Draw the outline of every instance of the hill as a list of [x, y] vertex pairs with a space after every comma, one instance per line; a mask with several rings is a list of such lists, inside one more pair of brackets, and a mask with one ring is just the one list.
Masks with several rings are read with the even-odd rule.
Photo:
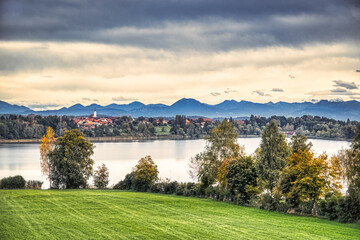
[[0, 190], [0, 239], [120, 239], [276, 239], [358, 239], [360, 232], [360, 225], [352, 224], [343, 224], [317, 218], [294, 216], [204, 199], [166, 195], [105, 190], [101, 191], [95, 190]]
[[159, 104], [150, 104], [146, 105], [140, 102], [133, 102], [129, 104], [111, 104], [106, 106], [102, 106], [97, 104], [93, 104], [86, 106], [80, 104], [76, 104], [68, 108], [64, 107], [57, 110], [35, 111], [22, 106], [12, 105], [4, 102], [0, 102], [0, 114], [23, 114], [56, 115], [81, 116], [87, 116], [93, 113], [95, 108], [100, 116], [118, 116], [131, 115], [135, 117], [143, 116], [148, 117], [174, 117], [175, 115], [200, 116], [213, 118], [224, 117], [243, 117], [253, 115], [258, 115], [268, 117], [275, 115], [279, 116], [296, 117], [307, 115], [319, 116], [341, 120], [346, 120], [349, 118], [352, 120], [360, 120], [360, 102], [354, 100], [352, 101], [338, 102], [323, 100], [315, 103], [309, 102], [292, 103], [282, 102], [255, 103], [247, 101], [226, 100], [221, 103], [213, 105], [202, 103], [197, 100], [190, 98], [183, 98], [171, 105]]

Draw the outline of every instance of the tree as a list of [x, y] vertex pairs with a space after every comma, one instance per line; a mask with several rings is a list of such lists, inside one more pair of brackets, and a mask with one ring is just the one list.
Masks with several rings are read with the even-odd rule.
[[308, 140], [306, 136], [300, 134], [298, 135], [294, 135], [291, 137], [290, 148], [293, 154], [294, 153], [299, 151], [308, 151], [312, 148], [313, 144], [311, 142], [307, 143], [307, 139]]
[[287, 197], [298, 196], [300, 201], [310, 200], [312, 203], [312, 215], [318, 215], [317, 203], [320, 197], [324, 195], [327, 192], [337, 192], [341, 187], [341, 173], [340, 160], [335, 156], [329, 159], [325, 153], [315, 158], [313, 151], [301, 151], [301, 150], [289, 156], [289, 166], [284, 170], [285, 174], [290, 174], [295, 177], [289, 192], [288, 191]]
[[105, 164], [102, 164], [102, 166], [98, 166], [97, 170], [94, 171], [94, 184], [97, 188], [102, 189], [106, 188], [109, 182], [109, 173], [108, 169]]
[[289, 155], [290, 151], [285, 139], [285, 135], [280, 132], [275, 122], [276, 121], [271, 121], [266, 127], [263, 131], [261, 139], [260, 149], [257, 152], [256, 161], [256, 165], [258, 173], [260, 178], [265, 184], [265, 188], [269, 190], [271, 195], [272, 195], [274, 188], [278, 185], [280, 178], [281, 171], [285, 167], [286, 163], [286, 159]]
[[50, 170], [49, 157], [49, 153], [54, 149], [55, 143], [54, 131], [53, 130], [50, 126], [49, 128], [48, 126], [46, 134], [42, 137], [40, 147], [39, 145], [40, 151], [40, 160], [41, 170], [44, 175], [46, 175], [49, 180], [50, 188], [51, 186]]
[[[293, 185], [296, 179], [298, 173], [294, 170], [294, 166], [299, 163], [295, 161], [291, 161], [287, 160], [287, 164], [286, 168], [282, 171], [280, 183], [280, 189], [282, 193], [286, 196], [286, 201], [293, 207], [298, 207], [298, 206], [300, 202], [300, 192], [296, 193], [293, 187]], [[290, 148], [292, 153], [297, 153], [301, 152], [310, 151], [312, 146], [312, 143], [307, 143], [307, 137], [303, 135], [295, 135], [291, 137]], [[291, 190], [291, 194], [289, 194], [290, 192]]]
[[244, 154], [244, 150], [237, 142], [237, 137], [238, 135], [233, 124], [228, 121], [229, 120], [225, 120], [215, 128], [211, 130], [210, 135], [206, 137], [207, 143], [204, 151], [198, 154], [194, 157], [190, 159], [190, 175], [194, 178], [201, 182], [202, 188], [205, 188], [215, 182], [217, 178], [219, 168], [224, 161], [231, 159], [236, 158]]
[[94, 161], [91, 158], [93, 153], [94, 145], [90, 142], [85, 140], [83, 133], [76, 129], [69, 131], [65, 131], [64, 137], [59, 137], [56, 141], [54, 150], [50, 152], [49, 156], [50, 170], [50, 177], [52, 181], [52, 187], [57, 188], [83, 188], [87, 186], [87, 181], [92, 174]]
[[257, 175], [254, 162], [252, 156], [242, 156], [229, 162], [226, 168], [226, 173], [225, 175], [227, 180], [227, 184], [230, 191], [230, 194], [236, 197], [240, 203], [248, 203], [252, 196], [258, 192], [257, 185]]
[[355, 197], [360, 201], [360, 128], [358, 128], [356, 135], [352, 142], [351, 147], [350, 149], [346, 151], [346, 156], [342, 159], [342, 163], [344, 167], [344, 174], [346, 179], [348, 183], [348, 191], [350, 195], [350, 196]]
[[158, 174], [159, 172], [157, 166], [152, 159], [151, 156], [144, 156], [146, 157], [140, 159], [135, 167], [133, 171], [138, 185], [140, 185], [141, 190], [147, 190], [151, 185], [155, 183], [155, 182], [158, 178]]

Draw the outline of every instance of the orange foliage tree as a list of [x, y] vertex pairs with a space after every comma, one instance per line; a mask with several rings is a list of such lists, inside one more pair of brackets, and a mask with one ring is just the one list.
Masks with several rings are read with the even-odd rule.
[[49, 157], [49, 153], [54, 149], [55, 143], [54, 130], [50, 127], [49, 126], [46, 133], [47, 134], [42, 137], [40, 147], [39, 145], [40, 151], [40, 160], [41, 170], [44, 175], [49, 179], [50, 186], [51, 188], [50, 170]]
[[292, 154], [289, 158], [288, 167], [284, 169], [284, 174], [289, 173], [294, 174], [295, 180], [291, 184], [291, 188], [286, 197], [291, 197], [294, 195], [298, 196], [300, 201], [304, 201], [308, 200], [312, 201], [312, 215], [318, 215], [317, 203], [320, 197], [326, 193], [332, 191], [337, 191], [342, 187], [341, 182], [342, 172], [339, 158], [333, 156], [330, 160], [326, 154], [315, 157], [313, 151], [299, 151]]

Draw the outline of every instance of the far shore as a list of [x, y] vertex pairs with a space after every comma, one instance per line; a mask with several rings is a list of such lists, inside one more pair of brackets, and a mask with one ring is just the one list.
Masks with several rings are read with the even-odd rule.
[[[130, 137], [132, 136], [126, 137], [113, 136], [111, 137], [86, 137], [86, 140], [96, 143], [99, 142], [126, 142], [143, 141], [166, 140], [192, 140], [203, 139], [201, 138], [193, 138], [185, 136], [173, 135], [166, 135], [164, 136], [160, 136], [138, 137]], [[41, 139], [0, 139], [0, 144], [19, 143], [41, 143]], [[337, 141], [344, 141], [351, 142], [351, 139], [337, 138], [323, 138], [307, 136], [309, 140], [314, 139], [324, 140]], [[239, 135], [239, 138], [259, 138], [262, 136], [252, 135]]]

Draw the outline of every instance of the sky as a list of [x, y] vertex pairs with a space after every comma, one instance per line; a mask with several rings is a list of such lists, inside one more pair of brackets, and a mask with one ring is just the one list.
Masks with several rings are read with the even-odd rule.
[[145, 104], [156, 103], [171, 104], [182, 98], [194, 98], [202, 102], [213, 104], [232, 99], [257, 102], [282, 101], [292, 102], [315, 101], [322, 99], [347, 101], [360, 99], [360, 44], [360, 0], [304, 0], [300, 1], [284, 0], [261, 1], [257, 0], [180, 0], [31, 0], [0, 0], [0, 100], [13, 104], [28, 106], [35, 110], [55, 109], [79, 103], [86, 105], [93, 103], [104, 105], [112, 103], [124, 104], [139, 100]]

